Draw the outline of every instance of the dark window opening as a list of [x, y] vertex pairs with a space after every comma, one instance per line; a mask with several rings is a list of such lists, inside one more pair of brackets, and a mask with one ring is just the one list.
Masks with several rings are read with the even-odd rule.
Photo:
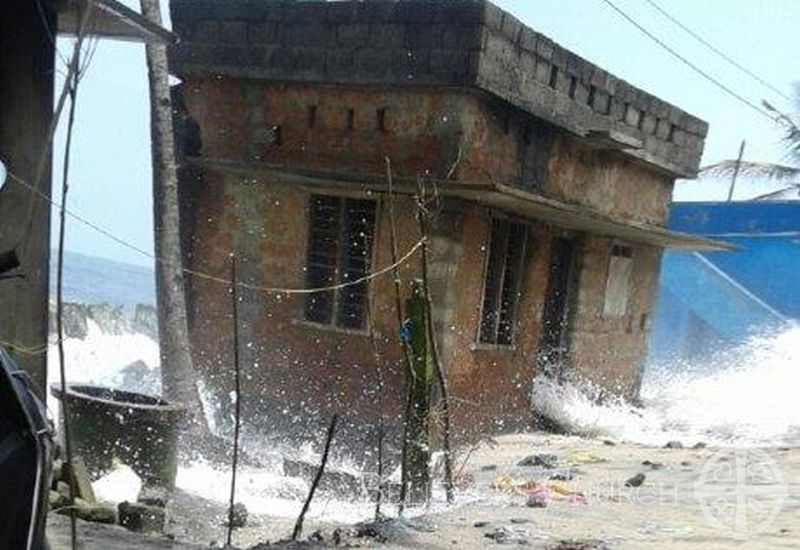
[[376, 113], [377, 117], [377, 129], [381, 132], [386, 132], [387, 130], [386, 120], [387, 108], [379, 108]]
[[673, 142], [674, 142], [676, 130], [677, 130], [677, 126], [674, 124], [670, 124], [669, 132], [668, 137], [668, 141]]
[[353, 109], [348, 109], [347, 112], [347, 130], [352, 132], [355, 128], [355, 110]]
[[[312, 194], [309, 205], [310, 215], [306, 283], [308, 288], [316, 288], [334, 286], [358, 280], [368, 275], [369, 271], [375, 220], [375, 203], [371, 200], [346, 198]], [[307, 295], [305, 307], [305, 316], [308, 321], [349, 329], [364, 329], [368, 313], [368, 286], [366, 281], [337, 289], [317, 292]]]
[[318, 109], [316, 105], [312, 105], [308, 107], [308, 128], [310, 129], [315, 127], [317, 122], [317, 115]]
[[574, 76], [572, 76], [570, 81], [569, 96], [569, 97], [574, 99], [576, 92], [578, 79]]
[[550, 71], [549, 82], [549, 86], [554, 89], [555, 89], [557, 85], [558, 73], [558, 67], [554, 65], [551, 65]]
[[587, 99], [587, 103], [590, 107], [594, 107], [596, 93], [598, 89], [594, 86], [590, 86], [589, 93]]
[[520, 295], [520, 288], [523, 272], [528, 232], [526, 225], [499, 219], [493, 219], [486, 263], [483, 299], [479, 335], [480, 343], [508, 346], [513, 345], [516, 312]]

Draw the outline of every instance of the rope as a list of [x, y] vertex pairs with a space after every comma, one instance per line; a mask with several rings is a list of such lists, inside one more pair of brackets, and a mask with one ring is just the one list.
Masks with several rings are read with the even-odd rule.
[[[234, 285], [240, 288], [270, 294], [305, 295], [321, 292], [334, 291], [353, 286], [359, 285], [391, 272], [412, 258], [427, 240], [422, 237], [400, 258], [395, 262], [354, 280], [326, 286], [313, 288], [292, 288], [261, 286], [244, 282], [234, 282], [227, 278], [188, 268], [182, 268], [183, 273], [198, 278], [222, 284], [229, 287]], [[118, 236], [68, 209], [64, 209], [67, 215], [84, 225], [122, 246], [160, 263], [165, 263], [165, 260]], [[61, 209], [61, 204], [9, 170], [8, 177], [41, 199], [56, 207]], [[12, 348], [19, 353], [27, 355], [38, 355], [46, 352], [50, 346], [56, 344], [49, 344], [33, 347], [28, 347], [0, 340], [1, 345]]]

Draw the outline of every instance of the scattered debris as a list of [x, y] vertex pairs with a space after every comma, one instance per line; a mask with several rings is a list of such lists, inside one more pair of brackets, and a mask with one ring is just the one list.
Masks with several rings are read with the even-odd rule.
[[703, 449], [707, 447], [707, 444], [704, 442], [696, 442], [692, 447], [692, 449], [699, 450], [699, 449]]
[[530, 520], [526, 518], [512, 518], [509, 520], [511, 524], [525, 524], [530, 523]]
[[[230, 525], [234, 528], [241, 528], [245, 526], [247, 522], [248, 518], [248, 511], [245, 505], [240, 502], [236, 502], [233, 507], [233, 512], [231, 516], [231, 520]], [[228, 525], [227, 520], [225, 525]], [[319, 534], [318, 532], [314, 534]]]
[[576, 450], [567, 454], [565, 458], [565, 462], [572, 465], [583, 464], [592, 464], [605, 462], [607, 460], [587, 450]]
[[625, 487], [638, 487], [642, 486], [646, 478], [645, 474], [641, 473], [637, 473], [636, 475], [632, 477], [625, 481]]
[[[320, 479], [318, 491], [347, 499], [357, 498], [364, 495], [364, 484], [359, 477], [351, 473], [333, 469], [329, 466], [325, 470]], [[285, 476], [300, 478], [310, 484], [315, 477], [319, 466], [305, 461], [289, 459], [283, 459], [283, 471]]]
[[671, 441], [670, 441], [665, 444], [664, 448], [669, 449], [683, 449], [683, 445], [682, 442], [675, 440]]
[[165, 524], [165, 509], [157, 506], [152, 506], [139, 503], [131, 503], [126, 501], [119, 504], [118, 508], [119, 524], [134, 532], [142, 532], [159, 533], [163, 532]]
[[549, 469], [553, 469], [556, 468], [558, 461], [557, 455], [551, 454], [535, 454], [526, 457], [517, 463], [518, 466], [529, 467], [541, 467]]
[[483, 536], [492, 540], [498, 544], [506, 544], [527, 545], [529, 544], [530, 532], [526, 529], [510, 527], [498, 527]]
[[498, 469], [497, 465], [493, 464], [489, 464], [491, 465], [486, 465], [482, 467], [481, 466], [481, 471], [494, 471]]
[[473, 523], [473, 527], [478, 528], [483, 528], [489, 525], [491, 523], [487, 521], [477, 521]]
[[168, 493], [165, 487], [157, 486], [143, 486], [137, 498], [137, 502], [151, 506], [155, 506], [165, 508], [168, 501]]
[[526, 502], [526, 506], [532, 508], [543, 508], [547, 507], [548, 502], [546, 497], [545, 499], [542, 495], [536, 494], [532, 494], [528, 496]]
[[607, 440], [603, 440], [603, 444], [607, 446], [615, 446], [616, 444], [616, 442], [612, 440], [606, 439]]
[[96, 502], [94, 491], [93, 491], [89, 475], [85, 462], [81, 456], [75, 455], [72, 460], [72, 464], [64, 462], [62, 466], [62, 480], [68, 484], [72, 483], [75, 490], [75, 497], [80, 498], [87, 502], [92, 503]]
[[649, 460], [644, 460], [642, 463], [643, 466], [646, 466], [653, 470], [658, 470], [663, 468], [663, 463], [651, 461]]
[[583, 540], [562, 540], [549, 547], [548, 550], [610, 550], [610, 547], [605, 542], [594, 539], [587, 539]]
[[684, 467], [688, 467], [692, 465], [693, 464], [689, 461], [681, 461], [680, 465]]

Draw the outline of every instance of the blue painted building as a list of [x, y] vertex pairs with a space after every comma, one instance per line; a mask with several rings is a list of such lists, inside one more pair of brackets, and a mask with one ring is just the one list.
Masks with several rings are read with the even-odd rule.
[[752, 201], [738, 202], [674, 203], [671, 210], [669, 228], [673, 230], [731, 242], [740, 250], [698, 253], [670, 251], [663, 255], [658, 297], [650, 343], [650, 359], [655, 362], [666, 362], [678, 359], [691, 359], [740, 342], [749, 335], [774, 328], [792, 319], [800, 320], [800, 201]]

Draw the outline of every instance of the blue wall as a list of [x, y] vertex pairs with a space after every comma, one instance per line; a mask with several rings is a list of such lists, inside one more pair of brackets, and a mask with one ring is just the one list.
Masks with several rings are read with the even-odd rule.
[[672, 206], [669, 224], [670, 229], [730, 241], [741, 249], [736, 251], [692, 253], [668, 251], [664, 254], [650, 347], [650, 357], [657, 362], [693, 358], [739, 342], [750, 334], [771, 329], [788, 319], [800, 319], [800, 202], [734, 202], [730, 203], [677, 203]]

